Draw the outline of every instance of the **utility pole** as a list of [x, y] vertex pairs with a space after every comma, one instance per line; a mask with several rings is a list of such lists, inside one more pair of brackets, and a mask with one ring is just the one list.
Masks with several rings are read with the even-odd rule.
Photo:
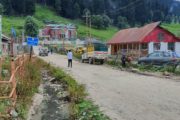
[[88, 12], [86, 12], [85, 16], [83, 16], [86, 20], [86, 24], [87, 28], [86, 29], [86, 33], [89, 40], [91, 36], [90, 30], [91, 26], [91, 15], [88, 14]]

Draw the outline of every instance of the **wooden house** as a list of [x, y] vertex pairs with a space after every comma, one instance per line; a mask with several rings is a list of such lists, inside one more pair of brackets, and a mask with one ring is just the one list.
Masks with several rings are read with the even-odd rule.
[[112, 55], [116, 55], [118, 52], [125, 51], [129, 54], [133, 56], [138, 56], [136, 57], [144, 56], [155, 51], [170, 51], [168, 50], [175, 51], [179, 56], [180, 54], [180, 39], [170, 32], [160, 26], [160, 22], [156, 22], [154, 23], [148, 24], [142, 27], [138, 28], [132, 28], [121, 30], [116, 34], [115, 34], [111, 40], [106, 43], [109, 45], [109, 53]]

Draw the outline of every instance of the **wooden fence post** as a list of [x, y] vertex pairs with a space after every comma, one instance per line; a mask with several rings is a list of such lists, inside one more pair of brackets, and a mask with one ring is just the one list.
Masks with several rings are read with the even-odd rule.
[[17, 96], [16, 93], [16, 85], [15, 72], [15, 68], [16, 70], [15, 66], [15, 62], [13, 57], [12, 56], [11, 63], [11, 71], [12, 81], [11, 80], [12, 87], [12, 96], [9, 96], [12, 98], [13, 102], [13, 106], [15, 106]]
[[2, 80], [2, 75], [1, 77], [2, 73], [2, 58], [0, 56], [0, 80]]

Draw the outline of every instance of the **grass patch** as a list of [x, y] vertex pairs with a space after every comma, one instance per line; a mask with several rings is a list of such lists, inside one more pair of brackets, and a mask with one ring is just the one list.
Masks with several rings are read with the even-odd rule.
[[[41, 62], [41, 60], [35, 58], [32, 63], [27, 61], [25, 64], [23, 73], [23, 77], [20, 78], [18, 75], [16, 76], [17, 84], [17, 93], [18, 97], [16, 107], [17, 112], [20, 119], [26, 119], [27, 111], [28, 113], [28, 108], [31, 103], [32, 98], [35, 92], [36, 93], [38, 90], [38, 86], [40, 85], [41, 79], [41, 75], [40, 70], [43, 66], [43, 62]], [[7, 114], [7, 110], [10, 105], [12, 105], [11, 102], [13, 101], [9, 100], [1, 100], [0, 103], [0, 113], [5, 114]], [[7, 84], [0, 86], [0, 96], [8, 96], [10, 93], [12, 89], [11, 85], [5, 85]], [[9, 58], [5, 58], [7, 59], [3, 62], [2, 69], [4, 70], [8, 70], [9, 74], [10, 72], [10, 60]], [[6, 73], [3, 78], [5, 78], [2, 80], [9, 80], [10, 76], [6, 76], [8, 75]], [[2, 75], [3, 77], [3, 74]]]
[[[48, 7], [46, 6], [36, 5], [36, 11], [34, 15], [33, 16], [37, 22], [40, 28], [44, 28], [42, 27], [45, 26], [45, 25], [43, 21], [48, 20], [53, 21], [57, 23], [63, 23], [65, 24], [72, 23], [76, 25], [78, 29], [77, 31], [78, 33], [78, 37], [82, 38], [86, 37], [87, 32], [87, 28], [85, 24], [80, 20], [73, 20], [65, 18], [62, 17], [58, 15], [54, 12], [53, 8]], [[22, 16], [3, 16], [2, 23], [3, 33], [10, 36], [11, 34], [11, 28], [14, 27], [16, 31], [18, 36], [21, 36], [25, 20], [26, 17]], [[110, 27], [105, 30], [101, 30], [93, 28], [92, 29], [92, 36], [99, 39], [103, 41], [106, 41], [110, 39], [118, 30], [116, 27]]]
[[174, 23], [170, 24], [166, 24], [164, 22], [161, 26], [166, 29], [173, 33], [177, 36], [180, 37], [180, 24], [172, 24]]
[[25, 64], [24, 77], [22, 79], [18, 78], [17, 87], [17, 93], [18, 97], [17, 104], [17, 108], [16, 108], [20, 118], [22, 119], [26, 119], [29, 107], [32, 101], [32, 98], [34, 94], [38, 92], [38, 88], [40, 84], [41, 80], [41, 68], [42, 68], [44, 64], [40, 59], [34, 58], [36, 59], [32, 62], [28, 62]]
[[135, 68], [143, 72], [154, 72], [167, 73], [171, 73], [176, 75], [180, 75], [180, 67], [175, 65], [168, 65], [162, 66], [148, 65], [144, 65], [132, 64], [131, 67], [134, 68]]
[[97, 106], [93, 105], [93, 102], [89, 100], [86, 99], [87, 93], [86, 93], [84, 85], [81, 85], [77, 83], [75, 79], [74, 79], [69, 75], [65, 73], [65, 72], [58, 68], [53, 67], [49, 65], [48, 64], [47, 68], [50, 72], [50, 74], [56, 78], [59, 82], [67, 85], [67, 91], [69, 91], [70, 95], [71, 106], [70, 107], [71, 115], [71, 119], [74, 120], [109, 120], [109, 118], [104, 115], [99, 109]]
[[[155, 72], [168, 73], [172, 73], [176, 75], [180, 75], [180, 64], [179, 66], [175, 65], [166, 65], [162, 66], [150, 65], [140, 65], [132, 63], [130, 63], [126, 62], [126, 67], [124, 68], [128, 68], [130, 69], [134, 68], [137, 69], [142, 72]], [[117, 61], [117, 62], [114, 60], [108, 60], [106, 63], [106, 64], [111, 66], [114, 67], [121, 69], [122, 69], [122, 65], [121, 62]]]

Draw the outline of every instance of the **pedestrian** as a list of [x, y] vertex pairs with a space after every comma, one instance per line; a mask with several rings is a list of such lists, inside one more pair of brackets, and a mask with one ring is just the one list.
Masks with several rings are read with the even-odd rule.
[[67, 54], [68, 60], [68, 67], [71, 67], [72, 69], [72, 62], [73, 54], [71, 50], [69, 50]]
[[124, 55], [122, 55], [121, 60], [123, 68], [124, 67], [126, 67], [126, 56]]
[[53, 49], [51, 47], [51, 54], [53, 54]]
[[121, 60], [123, 68], [124, 67], [126, 67], [126, 53], [124, 49], [122, 51], [122, 55]]

